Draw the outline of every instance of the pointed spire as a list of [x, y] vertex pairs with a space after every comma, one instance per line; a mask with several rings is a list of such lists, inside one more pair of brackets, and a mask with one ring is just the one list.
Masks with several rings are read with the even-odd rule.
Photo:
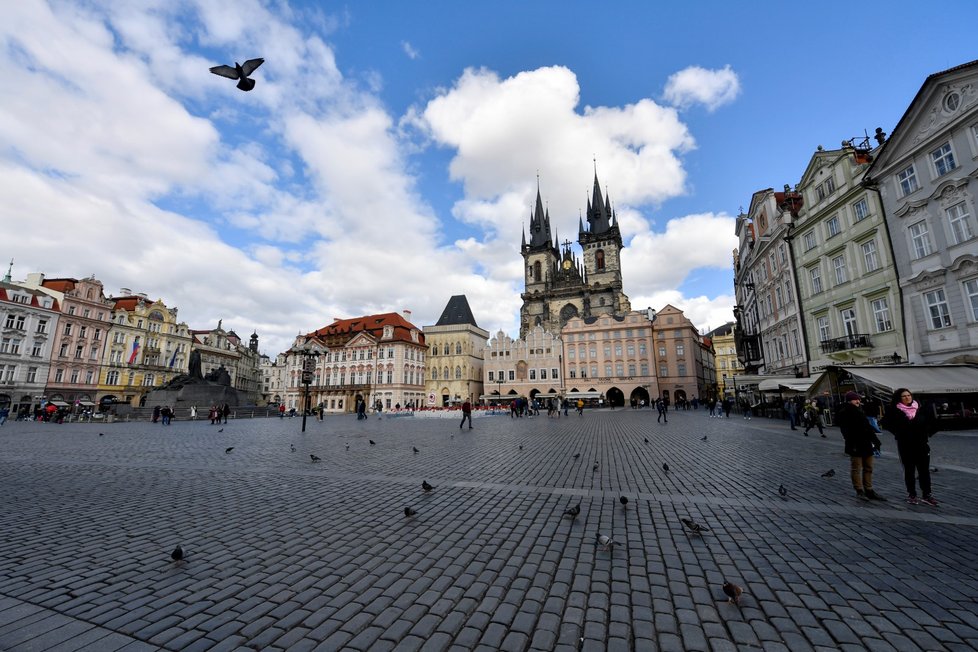
[[12, 271], [13, 259], [11, 259], [8, 268], [7, 272], [3, 279], [3, 283], [12, 283]]

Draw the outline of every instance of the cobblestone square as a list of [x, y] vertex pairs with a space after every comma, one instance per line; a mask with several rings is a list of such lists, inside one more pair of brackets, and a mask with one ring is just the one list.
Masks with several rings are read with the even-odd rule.
[[[854, 495], [838, 429], [808, 439], [778, 420], [710, 419], [704, 411], [670, 412], [668, 424], [656, 424], [654, 411], [625, 409], [593, 411], [558, 419], [475, 415], [473, 430], [460, 430], [456, 418], [391, 417], [310, 419], [303, 435], [299, 419], [237, 419], [218, 427], [206, 422], [55, 424], [8, 422], [0, 430], [0, 649], [7, 650], [776, 650], [972, 650], [978, 648], [978, 433], [939, 433], [932, 442], [935, 492], [941, 506], [907, 506], [893, 437], [885, 432], [874, 485], [889, 501], [862, 503]], [[739, 605], [729, 604], [720, 587], [726, 579], [745, 588]], [[680, 519], [688, 517], [710, 529], [701, 536], [686, 534]], [[169, 560], [177, 543], [187, 551], [183, 562]], [[616, 541], [607, 551], [596, 543], [599, 533]], [[582, 507], [576, 519], [562, 514], [577, 503]]]

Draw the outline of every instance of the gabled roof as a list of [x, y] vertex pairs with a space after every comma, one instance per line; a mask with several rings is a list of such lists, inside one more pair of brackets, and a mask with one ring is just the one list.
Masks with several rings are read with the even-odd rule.
[[865, 178], [870, 179], [875, 171], [880, 169], [884, 165], [886, 156], [891, 142], [902, 139], [905, 124], [911, 120], [911, 114], [915, 113], [919, 103], [923, 98], [938, 81], [942, 77], [967, 69], [978, 66], [978, 60], [973, 60], [929, 75], [924, 81], [890, 135], [876, 153], [875, 159], [866, 172]]
[[[384, 313], [348, 319], [337, 319], [329, 325], [307, 334], [306, 337], [312, 337], [322, 340], [328, 346], [336, 346], [339, 342], [344, 344], [356, 334], [360, 332], [367, 332], [379, 341], [401, 341], [424, 345], [424, 336], [422, 332], [398, 313]], [[393, 336], [387, 339], [383, 338], [384, 326], [393, 326]], [[411, 331], [416, 331], [419, 337], [416, 341], [411, 338]]]
[[52, 302], [51, 310], [60, 312], [61, 308], [57, 299], [47, 294], [35, 289], [0, 281], [0, 300], [12, 302], [11, 295], [13, 290], [26, 293], [32, 296], [29, 304], [22, 304], [34, 307], [41, 308], [39, 297], [51, 298]]
[[465, 295], [455, 295], [450, 298], [439, 319], [436, 326], [469, 324], [478, 327], [470, 308]]

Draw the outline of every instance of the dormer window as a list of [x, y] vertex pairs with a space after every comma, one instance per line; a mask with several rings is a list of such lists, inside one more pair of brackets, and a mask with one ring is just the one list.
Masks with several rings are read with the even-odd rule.
[[385, 325], [383, 330], [383, 334], [382, 339], [389, 339], [393, 337], [393, 326], [389, 325]]
[[411, 332], [411, 338], [412, 342], [418, 342], [419, 339], [417, 330], [412, 329]]

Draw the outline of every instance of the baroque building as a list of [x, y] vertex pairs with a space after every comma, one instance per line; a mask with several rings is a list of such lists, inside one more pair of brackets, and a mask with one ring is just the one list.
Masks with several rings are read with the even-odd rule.
[[865, 185], [878, 190], [885, 213], [899, 279], [908, 356], [911, 363], [978, 362], [978, 194], [978, 60], [928, 76], [888, 139], [877, 129], [878, 139], [883, 142], [866, 174]]
[[107, 407], [114, 403], [125, 403], [141, 407], [147, 394], [188, 369], [192, 337], [186, 324], [177, 320], [178, 309], [168, 307], [160, 300], [152, 301], [144, 294], [134, 294], [127, 288], [122, 288], [120, 296], [110, 297], [112, 304], [112, 324], [102, 362], [98, 391], [100, 404]]
[[102, 283], [93, 277], [84, 279], [64, 278], [45, 278], [44, 273], [30, 273], [25, 284], [48, 294], [57, 300], [62, 313], [52, 349], [50, 370], [45, 391], [49, 401], [58, 407], [67, 408], [77, 412], [94, 409], [102, 359], [111, 324], [112, 302], [105, 297]]
[[521, 251], [524, 261], [525, 289], [521, 296], [520, 337], [524, 339], [532, 328], [539, 326], [556, 335], [572, 317], [586, 318], [604, 314], [622, 316], [631, 310], [629, 301], [623, 290], [620, 255], [623, 245], [617, 219], [609, 198], [603, 196], [595, 173], [593, 191], [587, 207], [587, 226], [579, 219], [578, 241], [583, 253], [582, 261], [571, 251], [571, 241], [560, 242], [557, 233], [551, 231], [549, 211], [545, 210], [538, 187], [535, 207], [530, 217], [529, 242], [524, 231]]
[[728, 322], [707, 334], [713, 344], [715, 361], [714, 365], [718, 394], [717, 398], [721, 398], [734, 395], [734, 376], [743, 375], [743, 367], [738, 359], [735, 343], [734, 328], [734, 322]]
[[713, 361], [714, 348], [700, 336], [696, 328], [680, 309], [668, 304], [656, 314], [652, 322], [652, 337], [654, 344], [655, 374], [657, 378], [660, 396], [674, 404], [682, 400], [691, 400], [695, 397], [702, 400], [716, 397], [716, 374]]
[[465, 295], [456, 295], [451, 297], [436, 325], [422, 327], [429, 350], [426, 368], [427, 374], [425, 406], [430, 407], [455, 405], [467, 400], [474, 401], [483, 394], [483, 364], [488, 332], [477, 325]]
[[486, 343], [484, 356], [486, 377], [485, 382], [487, 402], [494, 404], [506, 403], [519, 396], [530, 398], [556, 397], [564, 394], [561, 366], [562, 349], [560, 335], [549, 332], [539, 325], [530, 330], [524, 338], [514, 339], [500, 331]]
[[9, 408], [11, 419], [18, 415], [29, 415], [47, 403], [45, 388], [49, 374], [52, 347], [59, 327], [60, 305], [54, 297], [39, 290], [17, 283], [12, 283], [10, 269], [0, 283], [0, 408]]

